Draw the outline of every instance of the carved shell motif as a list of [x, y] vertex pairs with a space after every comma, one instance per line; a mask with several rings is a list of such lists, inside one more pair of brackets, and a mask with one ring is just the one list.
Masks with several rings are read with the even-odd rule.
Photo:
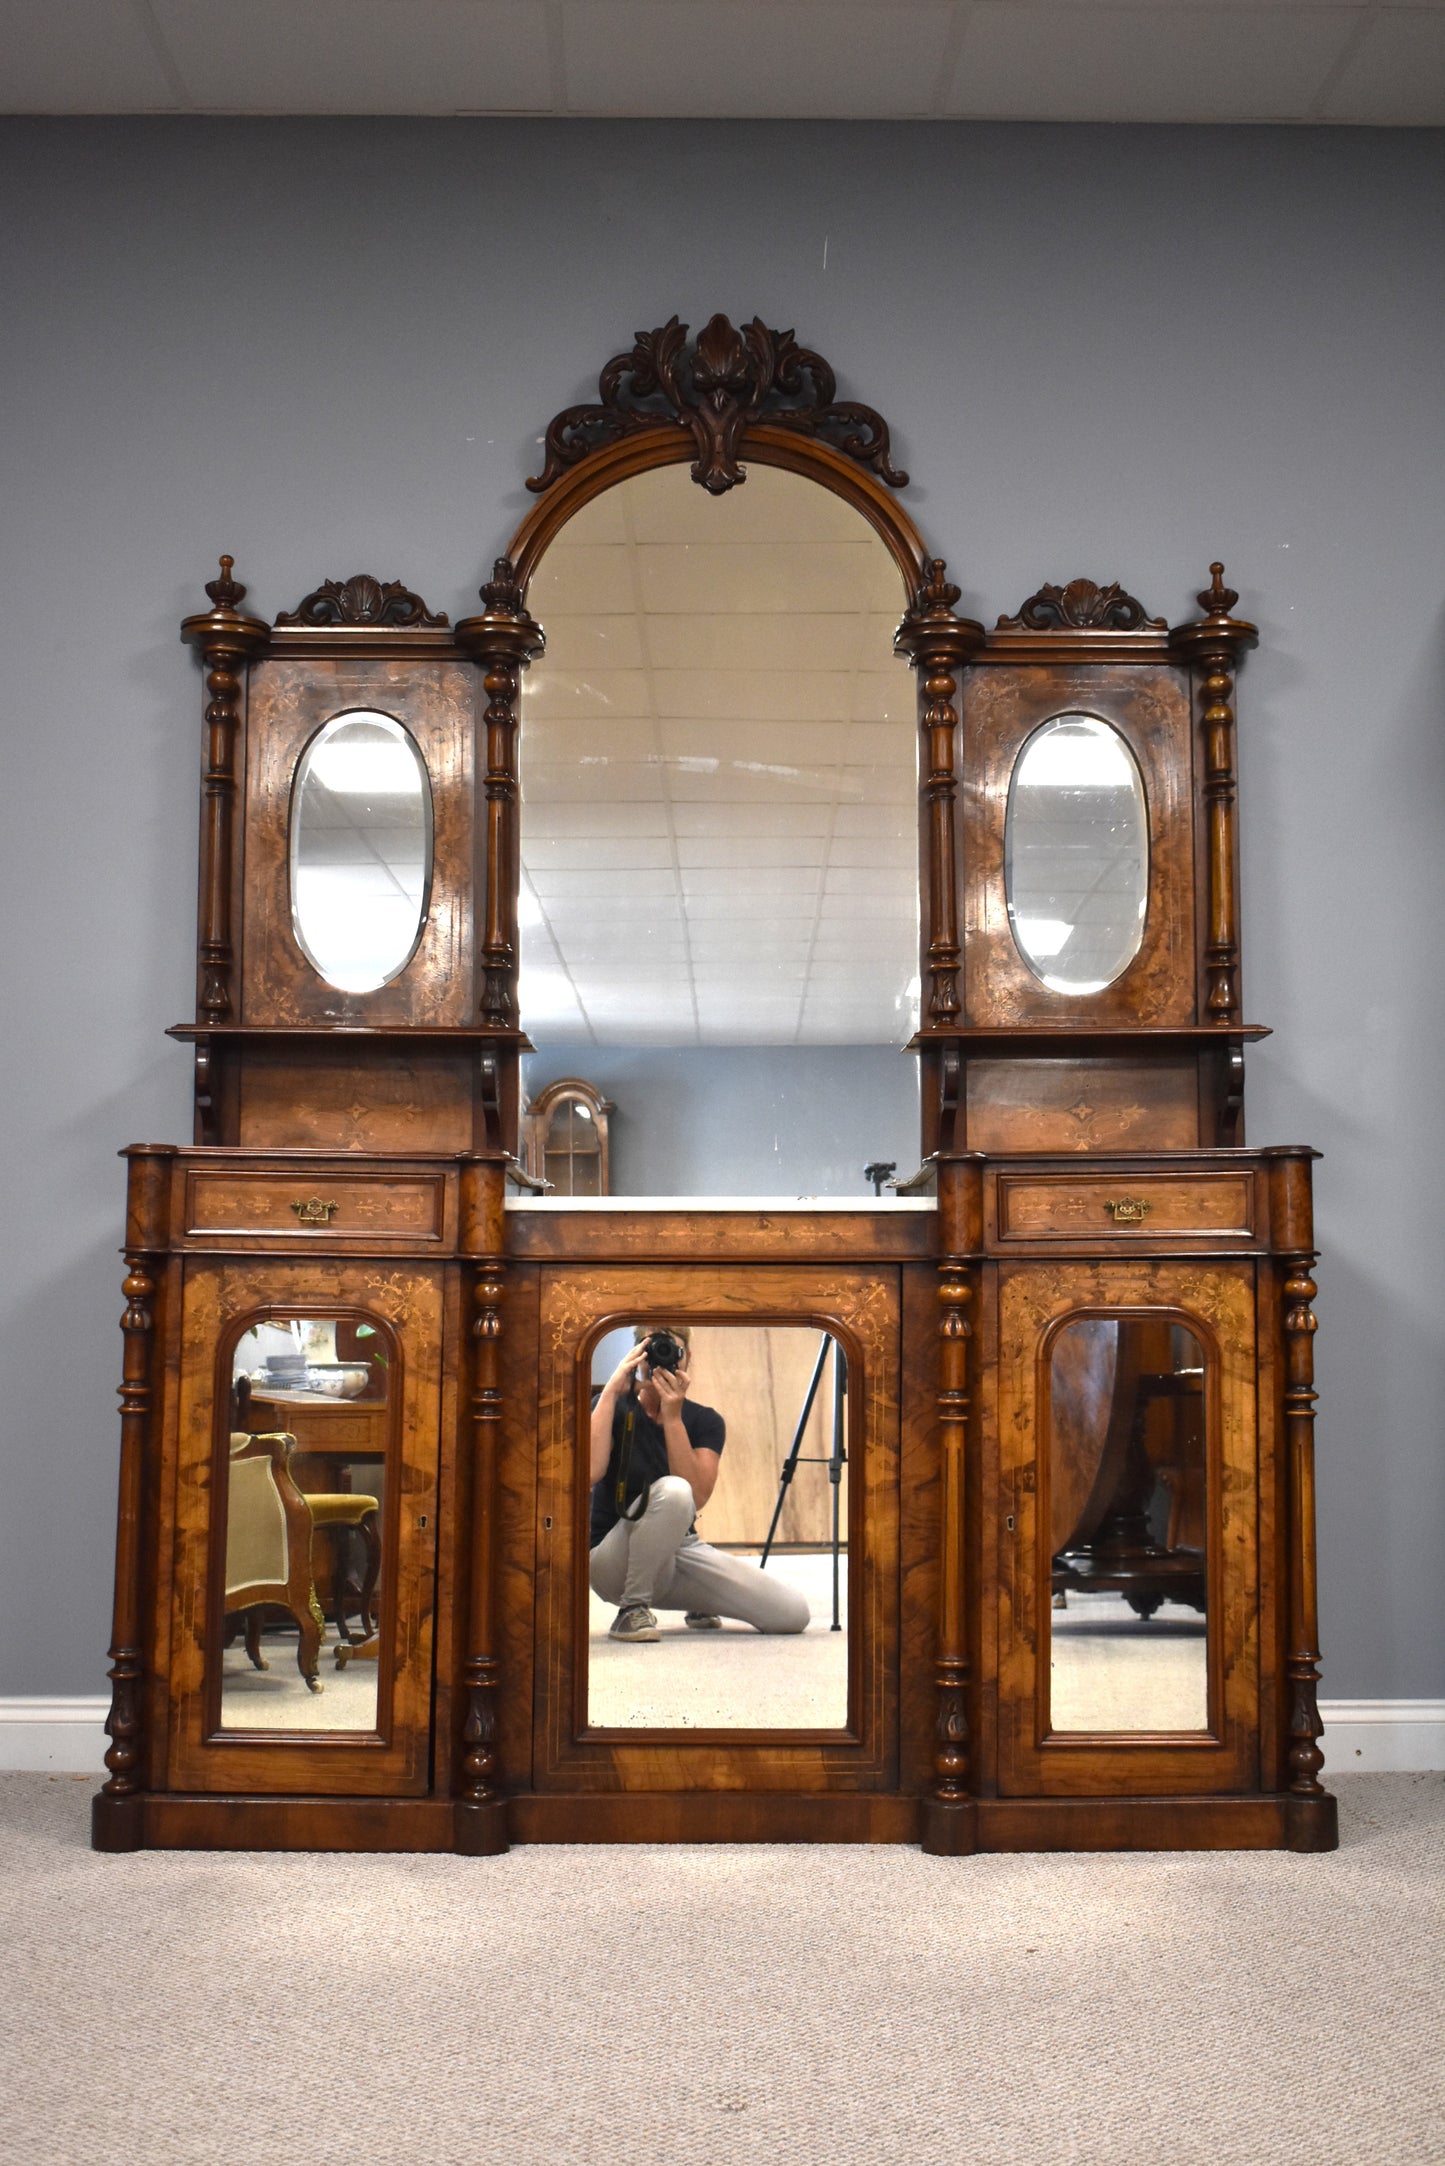
[[445, 613], [430, 613], [421, 597], [398, 582], [383, 583], [368, 575], [356, 575], [344, 581], [327, 581], [305, 597], [295, 611], [280, 614], [276, 621], [278, 628], [343, 626], [354, 627], [445, 627], [449, 620]]
[[1117, 631], [1164, 630], [1166, 620], [1147, 617], [1144, 606], [1115, 583], [1102, 588], [1090, 580], [1080, 578], [1061, 588], [1047, 583], [1024, 603], [1016, 617], [1000, 617], [998, 630], [1108, 629]]

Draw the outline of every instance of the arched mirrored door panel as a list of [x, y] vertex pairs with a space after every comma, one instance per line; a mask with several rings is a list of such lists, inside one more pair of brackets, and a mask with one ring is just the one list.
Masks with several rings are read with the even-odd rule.
[[714, 498], [675, 463], [632, 476], [583, 505], [545, 550], [527, 594], [548, 646], [524, 681], [522, 741], [521, 1019], [537, 1050], [527, 1064], [527, 1094], [580, 1067], [615, 1101], [611, 1186], [615, 1195], [867, 1195], [863, 1164], [890, 1157], [909, 1170], [918, 1160], [917, 1069], [899, 1053], [916, 1026], [918, 993], [917, 763], [913, 676], [891, 645], [907, 596], [889, 548], [856, 509], [809, 479], [753, 461], [745, 482]]

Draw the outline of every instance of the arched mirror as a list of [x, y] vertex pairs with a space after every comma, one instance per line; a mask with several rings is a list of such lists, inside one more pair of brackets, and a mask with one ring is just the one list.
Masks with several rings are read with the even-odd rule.
[[1010, 779], [1005, 828], [1005, 883], [1009, 921], [1016, 945], [1031, 971], [1052, 991], [1077, 996], [1099, 992], [1116, 980], [1138, 954], [1143, 940], [1149, 876], [1148, 814], [1140, 770], [1126, 739], [1109, 722], [1086, 712], [1055, 715], [1032, 733], [1021, 748]]
[[546, 548], [527, 593], [548, 645], [524, 681], [521, 742], [521, 1019], [536, 1049], [525, 1074], [529, 1097], [580, 1066], [621, 1108], [610, 1138], [614, 1195], [867, 1195], [862, 1166], [880, 1159], [918, 1163], [917, 1063], [901, 1054], [916, 1025], [918, 993], [917, 764], [914, 679], [891, 645], [908, 597], [891, 550], [857, 508], [809, 478], [753, 460], [743, 483], [711, 496], [677, 463], [630, 475], [581, 506]]
[[432, 855], [432, 798], [425, 762], [411, 733], [393, 716], [357, 709], [331, 718], [306, 747], [297, 769], [291, 804], [289, 868], [293, 931], [302, 952], [326, 983], [348, 992], [372, 992], [396, 978], [411, 960], [425, 924]]

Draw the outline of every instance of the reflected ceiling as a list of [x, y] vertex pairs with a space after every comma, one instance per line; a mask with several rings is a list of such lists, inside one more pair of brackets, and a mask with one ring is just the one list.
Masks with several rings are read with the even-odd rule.
[[528, 604], [547, 632], [547, 657], [527, 674], [522, 724], [522, 1017], [536, 1039], [553, 1044], [903, 1044], [914, 1028], [917, 960], [915, 690], [890, 644], [906, 600], [896, 565], [862, 516], [815, 484], [755, 463], [743, 485], [713, 499], [673, 465], [608, 490], [564, 526], [533, 577]]

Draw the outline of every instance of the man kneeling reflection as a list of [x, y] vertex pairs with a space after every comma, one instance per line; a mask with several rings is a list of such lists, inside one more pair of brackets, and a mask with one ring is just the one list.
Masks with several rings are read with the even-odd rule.
[[688, 1399], [690, 1334], [685, 1327], [637, 1327], [633, 1347], [604, 1384], [592, 1411], [590, 1433], [590, 1585], [603, 1600], [619, 1605], [609, 1636], [624, 1641], [658, 1641], [657, 1609], [682, 1610], [688, 1629], [717, 1630], [723, 1618], [737, 1619], [771, 1635], [804, 1631], [812, 1614], [803, 1595], [758, 1569], [701, 1541], [694, 1520], [716, 1487], [726, 1426], [717, 1410]]

